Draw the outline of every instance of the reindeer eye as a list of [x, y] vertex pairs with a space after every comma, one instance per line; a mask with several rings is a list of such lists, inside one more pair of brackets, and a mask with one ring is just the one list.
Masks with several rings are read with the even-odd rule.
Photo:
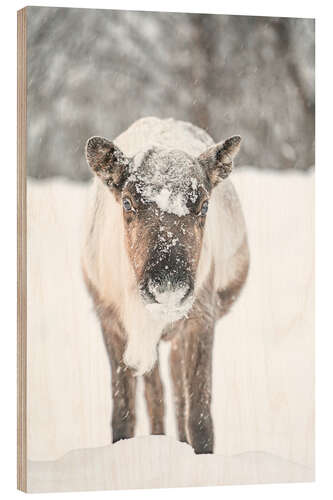
[[201, 207], [201, 209], [199, 215], [201, 216], [205, 216], [207, 214], [208, 210], [208, 201], [206, 201], [208, 200], [204, 201]]
[[124, 198], [122, 204], [123, 202], [123, 207], [126, 212], [128, 212], [132, 210], [132, 204], [130, 200], [128, 199], [130, 198]]

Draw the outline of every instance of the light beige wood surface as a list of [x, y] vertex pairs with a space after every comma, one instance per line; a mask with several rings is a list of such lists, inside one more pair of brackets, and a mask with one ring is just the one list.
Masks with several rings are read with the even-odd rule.
[[160, 346], [162, 376], [166, 391], [166, 426], [168, 435], [164, 437], [148, 437], [148, 424], [140, 379], [137, 401], [138, 419], [135, 439], [110, 445], [110, 417], [112, 409], [109, 366], [99, 326], [81, 277], [80, 260], [83, 216], [86, 203], [87, 185], [62, 180], [26, 181], [27, 91], [26, 78], [26, 9], [18, 12], [18, 309], [18, 434], [18, 488], [24, 491], [58, 491], [280, 482], [311, 481], [314, 477], [314, 174], [265, 172], [249, 168], [233, 173], [233, 180], [240, 196], [248, 226], [251, 260], [249, 280], [240, 299], [230, 314], [218, 324], [214, 348], [213, 403], [216, 448], [214, 456], [196, 456], [188, 445], [177, 442], [168, 364], [169, 344]]
[[313, 472], [312, 468], [290, 462], [265, 452], [248, 452], [231, 456], [215, 455], [195, 455], [189, 445], [176, 441], [172, 438], [164, 436], [137, 437], [137, 438], [98, 448], [72, 451], [57, 461], [28, 462], [28, 492], [77, 491], [109, 489], [161, 488], [211, 485], [256, 484], [286, 482], [309, 482], [313, 480]]
[[17, 208], [17, 227], [18, 231], [17, 246], [17, 257], [18, 261], [17, 272], [18, 285], [17, 290], [17, 336], [18, 340], [17, 357], [17, 410], [18, 414], [17, 423], [17, 485], [19, 489], [26, 491], [27, 430], [26, 425], [26, 354], [26, 302], [26, 142], [27, 133], [26, 126], [27, 115], [26, 56], [26, 9], [21, 9], [17, 15], [17, 55], [18, 75], [17, 98], [17, 196], [18, 203]]
[[[59, 179], [28, 182], [28, 346], [28, 491], [62, 491], [76, 489], [94, 489], [296, 481], [308, 481], [314, 478], [314, 377], [313, 372], [314, 286], [314, 265], [313, 174], [264, 172], [256, 169], [244, 169], [233, 174], [233, 180], [240, 196], [248, 226], [251, 260], [249, 280], [240, 299], [230, 314], [218, 324], [215, 340], [213, 378], [213, 412], [216, 440], [216, 454], [209, 457], [195, 456], [190, 448], [176, 442], [174, 415], [168, 369], [168, 343], [161, 346], [162, 374], [166, 389], [167, 407], [167, 437], [141, 437], [109, 446], [111, 404], [109, 367], [98, 323], [81, 277], [80, 262], [82, 223], [88, 186]], [[139, 380], [137, 437], [148, 435], [148, 424]]]

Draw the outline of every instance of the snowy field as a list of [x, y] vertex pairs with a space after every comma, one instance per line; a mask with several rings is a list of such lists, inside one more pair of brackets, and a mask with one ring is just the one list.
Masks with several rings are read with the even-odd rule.
[[[270, 172], [248, 168], [235, 171], [232, 178], [241, 199], [248, 228], [251, 263], [249, 278], [241, 297], [229, 315], [220, 321], [216, 330], [213, 375], [213, 412], [216, 446], [214, 456], [195, 456], [188, 445], [177, 442], [167, 363], [169, 344], [161, 344], [162, 371], [167, 400], [167, 437], [143, 437], [110, 445], [111, 396], [109, 367], [98, 323], [81, 277], [80, 258], [83, 216], [88, 186], [64, 180], [28, 181], [28, 485], [29, 491], [147, 487], [313, 480], [314, 471], [314, 378], [313, 367], [314, 291], [314, 173]], [[147, 436], [149, 427], [139, 382], [137, 436]]]

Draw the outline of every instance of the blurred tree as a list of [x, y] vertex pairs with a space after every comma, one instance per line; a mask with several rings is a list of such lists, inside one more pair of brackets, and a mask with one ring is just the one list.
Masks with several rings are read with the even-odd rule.
[[151, 115], [191, 121], [205, 129], [217, 140], [239, 132], [244, 138], [242, 151], [238, 163], [273, 168], [308, 168], [314, 164], [314, 20], [275, 18], [76, 9], [28, 7], [28, 173], [37, 177], [62, 175], [75, 179], [87, 179], [90, 175], [84, 159], [84, 146], [87, 138], [96, 134], [114, 138], [138, 118]]

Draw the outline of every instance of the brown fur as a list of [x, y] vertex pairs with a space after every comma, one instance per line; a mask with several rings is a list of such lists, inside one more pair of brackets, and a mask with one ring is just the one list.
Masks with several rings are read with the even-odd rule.
[[173, 383], [174, 396], [179, 440], [190, 443], [198, 453], [212, 453], [214, 445], [213, 436], [213, 425], [210, 407], [211, 399], [212, 369], [212, 356], [214, 332], [216, 320], [227, 314], [239, 295], [247, 277], [249, 266], [247, 244], [245, 240], [234, 258], [243, 261], [236, 278], [230, 282], [226, 288], [218, 291], [214, 299], [212, 285], [213, 281], [214, 269], [212, 269], [207, 280], [201, 289], [190, 313], [188, 319], [178, 321], [174, 327], [165, 332], [164, 339], [172, 342], [170, 355], [171, 375]]
[[[223, 289], [218, 291], [216, 296], [213, 295], [213, 283], [214, 269], [212, 268], [206, 281], [199, 292], [188, 318], [177, 321], [173, 326], [166, 329], [163, 335], [163, 340], [171, 340], [170, 367], [173, 389], [179, 440], [191, 444], [197, 453], [214, 453], [213, 424], [211, 413], [212, 357], [215, 322], [228, 312], [239, 295], [248, 275], [249, 264], [247, 243], [246, 238], [234, 257], [239, 263], [238, 275]], [[104, 305], [99, 297], [96, 290], [85, 274], [85, 281], [92, 297], [100, 320], [106, 347], [110, 358], [112, 373], [112, 391], [114, 404], [112, 418], [113, 442], [134, 436], [135, 422], [135, 399], [136, 379], [132, 370], [122, 362], [125, 348], [125, 333], [117, 314], [116, 308]], [[145, 395], [152, 434], [164, 434], [164, 392], [157, 361], [152, 371], [144, 375]]]
[[[230, 174], [241, 140], [238, 135], [216, 145], [207, 137], [202, 143], [202, 151], [196, 158], [184, 151], [168, 147], [154, 147], [127, 158], [115, 144], [103, 138], [93, 137], [88, 141], [86, 152], [88, 162], [94, 172], [109, 189], [103, 188], [102, 205], [98, 195], [91, 214], [92, 219], [88, 232], [89, 263], [99, 284], [95, 286], [85, 272], [85, 281], [94, 302], [111, 364], [113, 405], [112, 422], [113, 441], [134, 436], [136, 379], [133, 367], [140, 366], [140, 361], [148, 355], [148, 362], [141, 371], [144, 375], [145, 395], [152, 434], [164, 434], [164, 409], [163, 386], [160, 376], [158, 358], [154, 365], [154, 351], [160, 339], [171, 341], [170, 363], [179, 439], [192, 445], [196, 453], [212, 453], [214, 449], [214, 433], [211, 413], [212, 359], [215, 322], [228, 312], [239, 295], [248, 275], [249, 258], [245, 226], [238, 198], [231, 184], [223, 184], [218, 203], [212, 203], [213, 213], [206, 243], [203, 247], [208, 202], [216, 185]], [[115, 294], [109, 295], [112, 279], [121, 282], [122, 276], [113, 279], [113, 270], [100, 274], [94, 268], [94, 262], [100, 258], [98, 250], [102, 250], [103, 262], [108, 262], [108, 252], [114, 241], [125, 242], [116, 251], [125, 252], [132, 268], [130, 273], [125, 266], [124, 286], [131, 299], [121, 301]], [[172, 207], [157, 202], [149, 189], [154, 189], [153, 194], [160, 194], [166, 185], [168, 196], [181, 196], [182, 203]], [[117, 214], [118, 206], [106, 211], [107, 196], [113, 196], [122, 208], [122, 219], [111, 219], [113, 225], [106, 225], [108, 213]], [[107, 239], [107, 244], [100, 246], [99, 234], [112, 235], [118, 222], [123, 229], [122, 238]], [[172, 309], [167, 309], [167, 316], [163, 316], [163, 308], [170, 298], [170, 292], [177, 296], [178, 306], [174, 305], [175, 315], [170, 317]], [[157, 309], [162, 313], [163, 323], [144, 316]], [[209, 239], [215, 237], [214, 230], [219, 231], [217, 224], [222, 224], [215, 246]], [[99, 216], [101, 221], [95, 234], [96, 220]], [[144, 320], [136, 326], [138, 316]], [[182, 124], [184, 134], [189, 126]], [[138, 292], [140, 296], [139, 307], [137, 299]], [[185, 302], [185, 310], [179, 307]], [[145, 339], [150, 341], [146, 344], [141, 342]], [[135, 357], [139, 353], [139, 364]]]
[[[123, 358], [126, 344], [125, 339], [125, 333], [117, 314], [116, 308], [109, 306], [105, 306], [99, 296], [97, 291], [83, 270], [84, 279], [94, 303], [96, 311], [100, 321], [105, 345], [109, 356], [112, 375], [112, 386], [113, 406], [111, 426], [112, 428], [112, 441], [115, 442], [119, 440], [133, 437], [135, 432], [135, 402], [136, 378], [133, 371], [123, 363]], [[152, 371], [144, 375], [145, 393], [148, 413], [150, 420], [150, 428], [152, 434], [164, 434], [164, 396], [163, 387], [159, 372], [159, 363], [157, 361]]]
[[[134, 270], [139, 284], [144, 279], [145, 265], [149, 259], [149, 255], [152, 250], [157, 247], [161, 238], [166, 242], [170, 237], [170, 227], [173, 231], [171, 238], [175, 235], [175, 231], [171, 228], [177, 228], [177, 238], [182, 249], [191, 248], [190, 258], [188, 259], [192, 274], [195, 275], [200, 256], [204, 227], [204, 218], [196, 216], [196, 213], [189, 216], [180, 218], [171, 214], [163, 214], [157, 209], [152, 207], [148, 209], [137, 194], [134, 185], [129, 182], [123, 192], [122, 197], [130, 199], [136, 215], [131, 211], [124, 214], [125, 240], [126, 246], [130, 261], [134, 263]], [[195, 212], [199, 212], [201, 206], [206, 197], [203, 193], [201, 197], [193, 208]], [[161, 219], [165, 230], [161, 232]]]
[[145, 391], [145, 397], [147, 405], [148, 414], [150, 419], [151, 434], [164, 434], [164, 393], [163, 386], [159, 371], [159, 364], [157, 360], [153, 368], [149, 373], [144, 375]]
[[238, 267], [236, 276], [230, 281], [226, 287], [217, 291], [216, 304], [216, 312], [217, 318], [220, 318], [227, 314], [237, 299], [246, 281], [248, 275], [249, 267], [249, 255], [248, 251], [247, 238], [245, 238], [240, 248], [236, 254], [234, 258], [238, 261]]

